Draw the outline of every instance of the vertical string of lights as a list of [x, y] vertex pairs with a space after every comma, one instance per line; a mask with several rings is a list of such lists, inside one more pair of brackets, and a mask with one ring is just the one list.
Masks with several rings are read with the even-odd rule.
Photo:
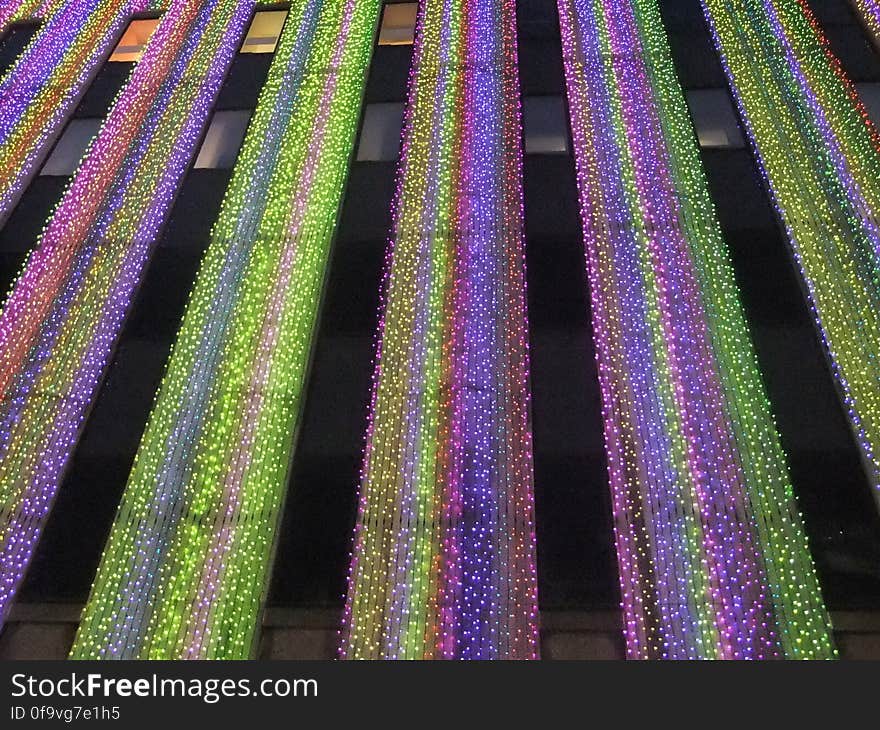
[[877, 215], [880, 192], [880, 140], [854, 88], [831, 51], [805, 0], [700, 0], [732, 90], [807, 289], [810, 304], [880, 505], [880, 282], [880, 238]]
[[708, 192], [681, 88], [678, 84], [656, 0], [558, 0], [560, 24], [592, 301], [628, 655], [632, 658], [813, 658], [834, 656], [829, 625], [785, 463], [738, 298], [736, 285]]
[[162, 224], [192, 156], [221, 83], [244, 34], [253, 6], [252, 0], [178, 0], [171, 4], [128, 84], [124, 87], [20, 274], [0, 314], [0, 621], [4, 618], [30, 558], [84, 420], [110, 358], [129, 303], [139, 283]]
[[5, 13], [9, 14], [9, 21], [31, 17], [31, 13], [46, 12], [45, 20], [38, 32], [0, 82], [0, 224], [10, 215], [27, 184], [35, 172], [99, 67], [105, 60], [132, 13], [159, 4], [148, 0], [67, 0], [53, 3], [51, 11], [37, 3], [12, 3], [0, 13], [0, 29], [4, 27]]
[[391, 243], [388, 254], [385, 295], [349, 585], [340, 650], [344, 658], [535, 658], [537, 654], [537, 614], [523, 246], [519, 99], [514, 0], [425, 0], [420, 4]]
[[170, 363], [105, 551], [71, 656], [78, 658], [247, 658], [252, 651], [275, 542], [328, 257], [357, 126], [361, 100], [380, 4], [379, 0], [301, 0], [293, 4], [213, 234]]

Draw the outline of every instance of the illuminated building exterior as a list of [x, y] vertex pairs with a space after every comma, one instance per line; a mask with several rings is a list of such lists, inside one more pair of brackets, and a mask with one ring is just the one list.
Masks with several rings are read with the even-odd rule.
[[270, 6], [247, 0], [61, 0], [7, 3], [0, 12], [0, 270], [7, 292], [0, 323], [0, 657], [459, 659], [612, 658], [813, 659], [880, 656], [880, 410], [880, 252], [877, 175], [880, 170], [880, 9], [862, 0], [426, 0], [299, 0]]

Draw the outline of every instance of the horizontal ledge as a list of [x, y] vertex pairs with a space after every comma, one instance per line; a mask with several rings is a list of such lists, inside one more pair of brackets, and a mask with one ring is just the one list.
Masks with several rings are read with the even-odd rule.
[[[551, 610], [540, 611], [540, 626], [543, 631], [564, 631], [568, 632], [587, 631], [617, 632], [622, 630], [622, 623], [619, 611], [611, 609], [581, 610]], [[262, 623], [263, 628], [293, 628], [337, 630], [341, 623], [342, 607], [290, 608], [270, 605], [265, 611]], [[7, 623], [78, 623], [83, 607], [81, 603], [18, 603], [13, 606]], [[830, 612], [835, 632], [852, 633], [880, 633], [880, 610], [843, 610]]]

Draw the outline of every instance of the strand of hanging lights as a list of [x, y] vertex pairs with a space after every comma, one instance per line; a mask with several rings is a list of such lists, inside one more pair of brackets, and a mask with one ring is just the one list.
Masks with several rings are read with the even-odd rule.
[[656, 0], [558, 0], [560, 24], [591, 293], [628, 657], [644, 659], [742, 659], [834, 657], [829, 625], [778, 436], [763, 387], [725, 247], [709, 195], [684, 98], [676, 76]]
[[4, 27], [4, 23], [37, 17], [41, 13], [45, 19], [37, 33], [14, 64], [0, 80], [0, 225], [8, 217], [100, 66], [106, 59], [132, 13], [160, 6], [159, 0], [57, 0], [53, 3], [13, 2], [0, 11], [0, 32]]
[[128, 84], [123, 88], [21, 272], [0, 313], [0, 621], [5, 617], [43, 526], [83, 422], [110, 359], [128, 307], [140, 281], [165, 218], [194, 153], [220, 85], [242, 39], [253, 7], [251, 0], [177, 0], [170, 5]]
[[873, 37], [875, 43], [880, 43], [880, 2], [877, 0], [852, 0], [853, 4]]
[[519, 95], [514, 0], [424, 0], [420, 2], [391, 241], [387, 257], [385, 293], [349, 585], [340, 648], [343, 658], [529, 659], [537, 656], [537, 614], [523, 246]]
[[880, 199], [880, 138], [855, 90], [831, 50], [805, 0], [703, 0], [704, 12], [746, 129], [752, 143], [803, 280], [812, 311], [876, 496], [880, 501], [880, 347], [880, 235], [876, 216]]
[[99, 568], [71, 656], [78, 658], [246, 658], [252, 653], [288, 479], [288, 471], [329, 253], [352, 149], [380, 3], [376, 0], [299, 0], [291, 8], [193, 292], [174, 351]]

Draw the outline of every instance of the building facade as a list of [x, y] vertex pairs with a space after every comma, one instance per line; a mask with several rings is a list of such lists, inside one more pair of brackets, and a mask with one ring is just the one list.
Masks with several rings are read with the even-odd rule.
[[880, 519], [875, 452], [878, 338], [880, 51], [877, 7], [859, 0], [444, 0], [383, 4], [378, 0], [304, 0], [275, 6], [239, 0], [19, 0], [0, 10], [0, 274], [8, 294], [0, 318], [0, 416], [0, 658], [867, 658], [880, 656]]

